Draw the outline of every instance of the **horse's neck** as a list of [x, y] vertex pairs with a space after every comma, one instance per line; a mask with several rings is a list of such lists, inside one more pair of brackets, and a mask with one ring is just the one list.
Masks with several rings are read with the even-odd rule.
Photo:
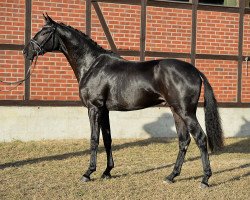
[[91, 66], [91, 65], [99, 55], [101, 53], [97, 50], [95, 51], [94, 47], [91, 43], [87, 41], [87, 38], [81, 37], [82, 36], [77, 37], [77, 33], [72, 32], [66, 28], [59, 28], [58, 30], [58, 34], [62, 52], [65, 56], [70, 64], [73, 70], [78, 81], [79, 82], [80, 80], [85, 74]]

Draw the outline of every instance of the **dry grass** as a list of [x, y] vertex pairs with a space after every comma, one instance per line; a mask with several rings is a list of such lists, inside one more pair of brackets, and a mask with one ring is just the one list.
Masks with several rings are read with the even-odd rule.
[[98, 158], [98, 171], [91, 177], [95, 180], [88, 183], [83, 183], [78, 181], [88, 165], [89, 156], [88, 152], [89, 142], [85, 140], [48, 141], [34, 142], [23, 142], [17, 141], [9, 143], [0, 143], [0, 199], [80, 199], [173, 199], [250, 199], [250, 182], [249, 178], [250, 172], [250, 138], [226, 139], [227, 146], [222, 153], [210, 155], [211, 165], [214, 173], [210, 180], [211, 187], [204, 190], [200, 189], [199, 185], [202, 173], [201, 162], [199, 158], [199, 152], [193, 141], [191, 144], [183, 168], [181, 176], [176, 179], [176, 183], [169, 185], [163, 183], [164, 177], [170, 173], [173, 167], [176, 157], [178, 149], [176, 140], [158, 139], [136, 140], [114, 140], [114, 157], [116, 166], [112, 172], [114, 178], [110, 180], [101, 180], [100, 177], [106, 165], [106, 158], [105, 151], [101, 145]]

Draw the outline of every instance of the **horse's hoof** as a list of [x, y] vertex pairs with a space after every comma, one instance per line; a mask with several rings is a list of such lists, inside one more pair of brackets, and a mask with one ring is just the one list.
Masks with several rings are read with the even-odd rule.
[[162, 182], [168, 184], [173, 184], [174, 182], [174, 180], [171, 180], [167, 178]]
[[111, 179], [112, 178], [111, 174], [102, 174], [101, 178], [104, 179]]
[[201, 182], [200, 187], [202, 189], [209, 188], [209, 185], [207, 183]]
[[89, 182], [91, 180], [90, 177], [87, 177], [83, 175], [81, 179], [82, 182]]

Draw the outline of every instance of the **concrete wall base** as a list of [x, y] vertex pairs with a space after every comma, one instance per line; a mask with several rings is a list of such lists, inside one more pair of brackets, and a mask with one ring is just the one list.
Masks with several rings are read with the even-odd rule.
[[[23, 141], [49, 139], [73, 139], [90, 138], [90, 132], [87, 109], [80, 107], [10, 107], [2, 106], [0, 109], [0, 141], [4, 141], [21, 140]], [[176, 137], [176, 134], [174, 122], [170, 109], [161, 107], [153, 107], [142, 110], [127, 112], [110, 112], [110, 116], [112, 135], [113, 138], [138, 138], [161, 137]], [[250, 136], [250, 108], [220, 108], [220, 111], [225, 137], [233, 137]], [[198, 108], [197, 115], [200, 123], [204, 130], [204, 112], [203, 108]]]

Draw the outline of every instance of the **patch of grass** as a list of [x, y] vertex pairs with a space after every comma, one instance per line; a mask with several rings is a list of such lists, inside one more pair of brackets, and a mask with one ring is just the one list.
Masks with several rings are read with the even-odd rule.
[[250, 183], [249, 179], [250, 173], [250, 138], [226, 139], [226, 147], [222, 152], [210, 155], [211, 165], [213, 171], [213, 175], [210, 179], [211, 187], [204, 190], [200, 189], [199, 186], [202, 174], [202, 169], [199, 150], [192, 141], [186, 157], [186, 161], [183, 166], [181, 176], [177, 177], [175, 183], [168, 185], [163, 183], [163, 179], [171, 172], [178, 152], [178, 143], [176, 139], [171, 140], [161, 138], [157, 139], [133, 140], [113, 140], [113, 151], [115, 163], [115, 167], [112, 171], [113, 178], [109, 180], [104, 180], [100, 179], [101, 175], [105, 168], [106, 164], [106, 156], [104, 148], [100, 145], [98, 157], [98, 166], [97, 171], [92, 176], [93, 181], [84, 184], [80, 180], [82, 174], [87, 168], [89, 164], [89, 142], [86, 140], [68, 140], [52, 141], [24, 142], [16, 141], [8, 143], [0, 143], [0, 199], [114, 199], [228, 199], [249, 199], [250, 195]]

